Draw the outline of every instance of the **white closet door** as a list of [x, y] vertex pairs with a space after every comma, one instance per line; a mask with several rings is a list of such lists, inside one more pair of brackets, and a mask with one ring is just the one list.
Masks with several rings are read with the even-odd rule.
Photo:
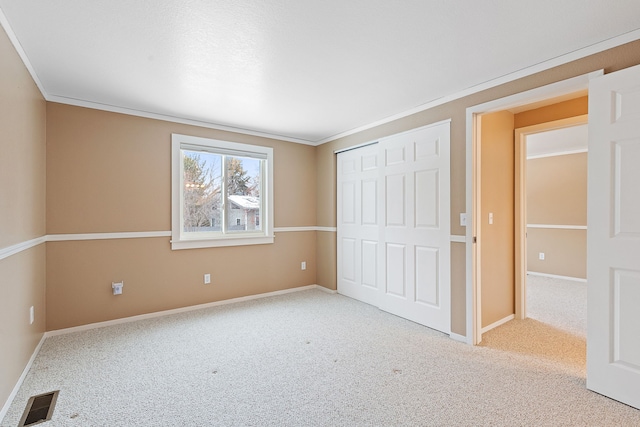
[[378, 205], [379, 201], [378, 179], [379, 175], [377, 143], [375, 144], [337, 154], [337, 161], [337, 267], [338, 277], [337, 284], [339, 293], [376, 306], [378, 301], [378, 262], [380, 258]]
[[382, 291], [379, 305], [381, 309], [446, 333], [450, 333], [450, 132], [450, 126], [448, 122], [385, 138], [379, 142], [381, 185], [379, 215], [382, 221], [380, 229], [380, 243], [383, 256], [381, 264]]
[[446, 333], [450, 333], [450, 214], [449, 123], [445, 122], [386, 138], [377, 144], [337, 154], [337, 254], [338, 292], [376, 306], [389, 312]]
[[590, 84], [589, 93], [588, 253], [588, 267], [587, 388], [640, 409], [640, 189], [640, 65], [594, 79]]

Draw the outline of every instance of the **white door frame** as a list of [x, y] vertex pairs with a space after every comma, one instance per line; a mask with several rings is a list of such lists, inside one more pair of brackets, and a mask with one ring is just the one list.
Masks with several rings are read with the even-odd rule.
[[480, 204], [481, 199], [479, 174], [480, 170], [479, 147], [479, 120], [476, 119], [483, 114], [504, 110], [512, 109], [520, 106], [538, 103], [553, 98], [557, 98], [588, 89], [589, 80], [604, 74], [604, 69], [562, 81], [467, 108], [466, 113], [466, 212], [471, 214], [471, 222], [466, 231], [466, 343], [474, 345], [479, 344], [482, 338], [481, 305], [481, 274], [480, 267], [481, 247], [481, 240], [478, 235]]
[[526, 318], [526, 284], [527, 262], [527, 242], [526, 238], [527, 228], [526, 205], [526, 165], [527, 157], [526, 140], [529, 135], [581, 125], [588, 124], [588, 114], [568, 118], [515, 129], [515, 227], [515, 319], [522, 319]]

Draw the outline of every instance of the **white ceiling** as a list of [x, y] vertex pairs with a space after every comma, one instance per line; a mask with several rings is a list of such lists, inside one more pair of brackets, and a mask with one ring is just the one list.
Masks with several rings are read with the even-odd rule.
[[0, 0], [0, 21], [15, 42], [48, 100], [144, 115], [162, 115], [181, 120], [195, 120], [220, 128], [226, 127], [315, 145], [340, 135], [424, 108], [442, 97], [505, 80], [640, 37], [640, 0], [543, 0], [529, 1], [499, 0], [452, 1], [432, 0], [233, 0]]

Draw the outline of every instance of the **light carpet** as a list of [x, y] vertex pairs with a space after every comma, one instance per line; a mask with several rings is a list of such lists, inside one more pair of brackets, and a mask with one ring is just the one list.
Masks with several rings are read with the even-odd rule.
[[587, 316], [587, 284], [582, 282], [532, 275], [527, 275], [527, 316], [575, 335], [586, 338]]
[[567, 425], [626, 426], [640, 425], [640, 411], [586, 390], [584, 376], [553, 361], [521, 353], [459, 343], [442, 334], [345, 297], [311, 290], [47, 338], [1, 426], [15, 427], [30, 395], [60, 389], [60, 393], [53, 419], [42, 426], [458, 426], [554, 426]]
[[483, 335], [482, 346], [500, 350], [528, 355], [552, 362], [581, 377], [586, 378], [586, 334], [587, 312], [587, 283], [533, 275], [527, 275], [527, 318], [523, 320], [513, 320]]

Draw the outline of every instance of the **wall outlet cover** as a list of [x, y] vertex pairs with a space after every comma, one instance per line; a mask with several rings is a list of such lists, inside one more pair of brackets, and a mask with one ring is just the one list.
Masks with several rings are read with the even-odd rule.
[[119, 282], [112, 282], [112, 285], [113, 295], [121, 295], [123, 291], [123, 287], [124, 283], [123, 281]]

